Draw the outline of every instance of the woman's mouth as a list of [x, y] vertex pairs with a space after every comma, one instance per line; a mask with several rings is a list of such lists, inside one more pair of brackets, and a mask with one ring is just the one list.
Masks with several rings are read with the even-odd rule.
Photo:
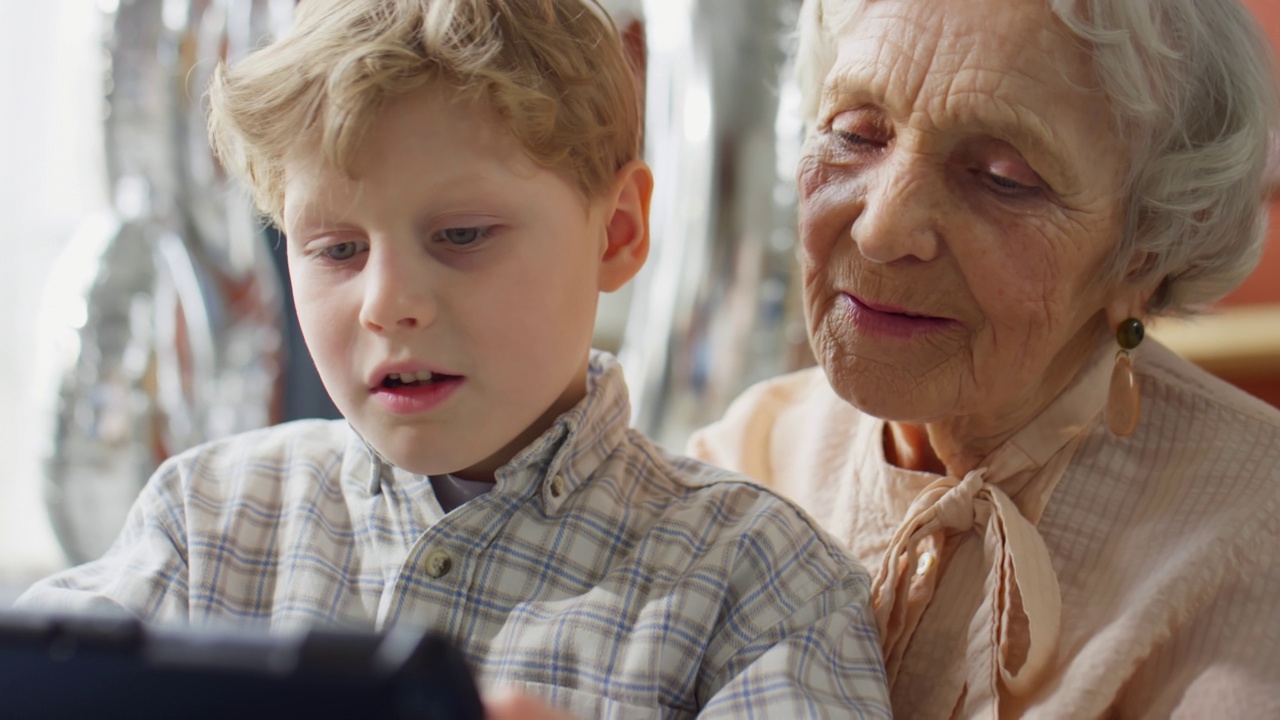
[[953, 319], [914, 312], [903, 308], [863, 300], [849, 293], [841, 293], [837, 301], [855, 328], [862, 334], [874, 337], [908, 339], [949, 329], [958, 322]]

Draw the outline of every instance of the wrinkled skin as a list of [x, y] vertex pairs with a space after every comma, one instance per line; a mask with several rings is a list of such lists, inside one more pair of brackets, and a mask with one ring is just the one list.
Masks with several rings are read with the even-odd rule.
[[1047, 405], [1075, 375], [1102, 335], [1123, 318], [1141, 311], [1146, 291], [1120, 278], [1100, 277], [1121, 233], [1127, 155], [1106, 99], [1096, 88], [1087, 54], [1049, 12], [1045, 2], [1001, 0], [872, 0], [839, 37], [837, 63], [824, 83], [821, 104], [798, 171], [805, 303], [812, 345], [835, 390], [866, 413], [894, 421], [887, 449], [903, 466], [960, 474], [967, 471]]

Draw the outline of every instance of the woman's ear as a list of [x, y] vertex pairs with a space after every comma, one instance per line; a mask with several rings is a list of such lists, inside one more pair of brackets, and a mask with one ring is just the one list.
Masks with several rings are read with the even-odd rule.
[[646, 261], [649, 249], [649, 215], [653, 184], [653, 176], [647, 164], [635, 159], [616, 172], [605, 220], [606, 239], [600, 260], [599, 290], [603, 292], [615, 292], [635, 276]]
[[1163, 280], [1151, 272], [1156, 260], [1154, 254], [1149, 252], [1138, 252], [1134, 257], [1119, 280], [1105, 309], [1110, 329], [1114, 331], [1121, 322], [1129, 318], [1145, 320], [1151, 300]]

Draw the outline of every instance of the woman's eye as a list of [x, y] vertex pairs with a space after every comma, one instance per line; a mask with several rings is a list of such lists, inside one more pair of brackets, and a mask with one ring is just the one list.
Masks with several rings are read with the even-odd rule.
[[987, 176], [994, 185], [1009, 190], [1018, 190], [1027, 189], [1027, 187], [1009, 178], [988, 172]]
[[972, 169], [978, 181], [991, 191], [999, 195], [1014, 198], [1030, 197], [1045, 190], [1046, 186], [1042, 179], [1014, 150], [996, 146], [992, 152], [994, 156], [980, 159]]
[[1000, 174], [989, 172], [979, 172], [981, 178], [994, 193], [1010, 198], [1026, 198], [1033, 197], [1041, 191], [1041, 186], [1037, 184], [1027, 184]]
[[830, 124], [830, 131], [846, 145], [861, 151], [884, 148], [890, 141], [892, 137], [891, 131], [879, 113], [863, 109], [844, 112], [834, 117]]
[[449, 228], [440, 232], [440, 237], [447, 242], [456, 246], [464, 246], [469, 245], [484, 237], [488, 229], [481, 227], [464, 227], [462, 228]]
[[883, 145], [883, 143], [870, 138], [855, 132], [837, 131], [838, 136], [842, 138], [847, 143], [851, 145], [877, 147]]
[[884, 133], [877, 130], [849, 129], [833, 128], [833, 133], [847, 150], [859, 153], [876, 152], [885, 148], [888, 144], [888, 140]]

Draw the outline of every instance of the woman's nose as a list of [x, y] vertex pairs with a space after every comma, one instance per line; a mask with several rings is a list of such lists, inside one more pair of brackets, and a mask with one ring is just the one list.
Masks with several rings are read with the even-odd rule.
[[926, 163], [913, 158], [890, 158], [868, 175], [864, 206], [852, 225], [851, 234], [862, 255], [873, 262], [889, 264], [907, 257], [927, 262], [936, 258], [940, 248], [939, 210], [945, 201], [944, 180]]
[[390, 257], [384, 256], [376, 258], [371, 257], [363, 272], [365, 276], [364, 294], [360, 315], [360, 323], [368, 329], [380, 333], [425, 327], [435, 320], [438, 309], [427, 274], [418, 264]]

